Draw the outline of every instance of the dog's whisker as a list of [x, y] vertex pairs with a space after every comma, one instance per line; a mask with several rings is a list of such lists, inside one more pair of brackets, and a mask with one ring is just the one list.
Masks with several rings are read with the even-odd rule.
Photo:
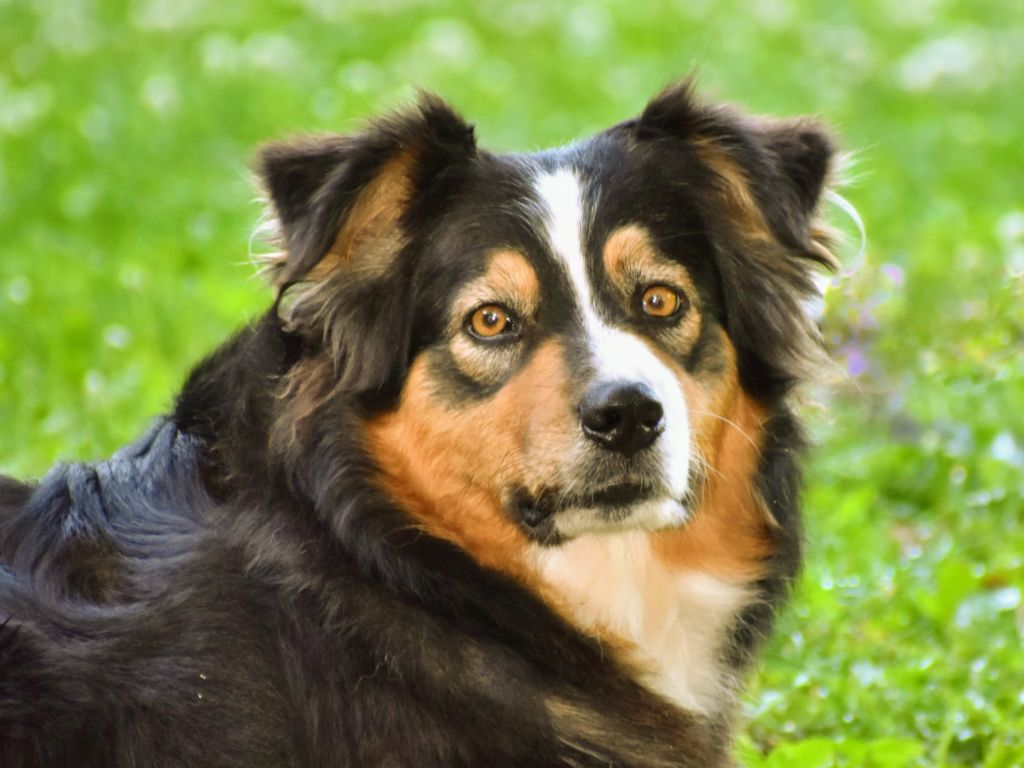
[[707, 410], [699, 409], [694, 409], [694, 413], [700, 415], [709, 417], [721, 421], [734, 429], [755, 449], [760, 453], [760, 447], [756, 440], [742, 427], [734, 421], [724, 416]]

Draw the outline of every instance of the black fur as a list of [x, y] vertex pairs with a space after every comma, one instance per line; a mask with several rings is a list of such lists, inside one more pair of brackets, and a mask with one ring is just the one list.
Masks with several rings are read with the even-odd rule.
[[[525, 194], [522, 170], [554, 158], [501, 158], [476, 149], [470, 126], [432, 96], [418, 110], [373, 124], [364, 134], [269, 148], [259, 166], [281, 223], [287, 257], [274, 276], [282, 295], [295, 292], [295, 311], [283, 322], [277, 306], [195, 368], [170, 415], [106, 463], [60, 466], [35, 485], [0, 477], [0, 765], [13, 768], [75, 766], [712, 766], [728, 764], [728, 719], [684, 712], [644, 689], [589, 636], [567, 624], [524, 586], [477, 563], [453, 544], [424, 535], [380, 488], [360, 438], [364, 418], [391, 406], [411, 362], [435, 342], [439, 309], [468, 268], [457, 256], [483, 246], [478, 233], [529, 250], [535, 236], [506, 201]], [[737, 345], [744, 386], [773, 410], [758, 486], [780, 525], [773, 574], [761, 585], [765, 597], [738, 622], [730, 652], [740, 668], [756, 647], [799, 564], [799, 428], [782, 397], [802, 377], [802, 322], [789, 317], [811, 286], [800, 262], [812, 252], [809, 229], [832, 147], [820, 130], [803, 124], [755, 124], [725, 111], [698, 106], [684, 87], [656, 98], [640, 118], [565, 152], [610, 191], [593, 238], [641, 211], [668, 251], [699, 275], [707, 305]], [[401, 219], [405, 245], [381, 274], [362, 280], [340, 273], [308, 292], [307, 275], [330, 248], [356, 199], [390, 158], [414, 149], [413, 194]], [[716, 183], [687, 144], [698, 135], [712, 137], [743, 167], [779, 243], [767, 264], [736, 250], [710, 200], [685, 190]], [[315, 414], [294, 425], [287, 407], [297, 364], [323, 358], [330, 375], [314, 396]], [[486, 397], [463, 381], [458, 396]], [[628, 192], [634, 204], [617, 210]]]
[[[711, 142], [718, 152], [740, 169], [776, 239], [769, 246], [740, 242], [731, 234], [730, 210], [712, 206], [703, 211], [705, 222], [716, 230], [718, 257], [715, 261], [723, 283], [727, 321], [731, 339], [741, 353], [741, 374], [746, 390], [771, 401], [781, 398], [807, 375], [807, 363], [814, 358], [815, 345], [809, 337], [801, 301], [817, 293], [804, 260], [831, 268], [835, 266], [813, 225], [824, 184], [827, 180], [835, 149], [832, 139], [819, 125], [803, 120], [775, 121], [748, 117], [731, 108], [700, 104], [692, 94], [692, 83], [687, 81], [659, 93], [637, 120], [627, 124], [639, 137], [658, 145], [671, 156], [686, 156], [697, 169], [702, 165], [684, 148], [698, 141]], [[714, 189], [724, 184], [712, 168], [696, 183], [699, 189]], [[666, 144], [682, 148], [667, 151]]]

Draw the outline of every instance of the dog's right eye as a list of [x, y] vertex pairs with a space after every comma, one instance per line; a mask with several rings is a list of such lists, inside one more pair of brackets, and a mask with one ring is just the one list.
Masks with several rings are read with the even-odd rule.
[[471, 335], [479, 339], [488, 340], [518, 333], [518, 324], [513, 314], [504, 307], [496, 304], [487, 304], [472, 311], [467, 318], [466, 326]]

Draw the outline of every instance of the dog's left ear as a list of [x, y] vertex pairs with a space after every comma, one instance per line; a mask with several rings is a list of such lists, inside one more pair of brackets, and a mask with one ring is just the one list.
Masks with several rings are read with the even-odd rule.
[[733, 108], [702, 103], [693, 93], [693, 80], [689, 79], [666, 89], [653, 98], [634, 124], [637, 135], [647, 138], [672, 136], [690, 142], [698, 158], [713, 172], [716, 190], [721, 193], [732, 214], [738, 214], [751, 228], [762, 227], [783, 245], [830, 267], [835, 267], [834, 259], [819, 243], [813, 225], [822, 194], [828, 182], [836, 150], [833, 139], [821, 125], [810, 119], [779, 120], [746, 115]]
[[702, 210], [719, 255], [716, 262], [723, 281], [727, 328], [738, 353], [741, 381], [749, 392], [767, 399], [779, 398], [804, 377], [820, 354], [816, 328], [804, 309], [808, 300], [819, 294], [812, 274], [815, 263], [833, 270], [838, 264], [829, 249], [830, 231], [819, 220], [820, 203], [830, 177], [836, 147], [828, 132], [812, 119], [778, 120], [748, 116], [733, 108], [704, 104], [693, 95], [689, 79], [656, 95], [637, 119], [627, 124], [636, 139], [660, 152], [672, 153], [707, 192]]

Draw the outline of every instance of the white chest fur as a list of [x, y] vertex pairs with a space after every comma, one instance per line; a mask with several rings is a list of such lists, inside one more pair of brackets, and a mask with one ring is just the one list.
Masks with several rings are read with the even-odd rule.
[[536, 563], [546, 584], [561, 598], [578, 627], [613, 634], [631, 644], [629, 661], [642, 671], [644, 684], [687, 710], [710, 713], [720, 710], [729, 700], [736, 680], [720, 659], [729, 628], [752, 597], [750, 589], [661, 559], [653, 553], [648, 532], [637, 532], [584, 536], [557, 548], [538, 550]]

